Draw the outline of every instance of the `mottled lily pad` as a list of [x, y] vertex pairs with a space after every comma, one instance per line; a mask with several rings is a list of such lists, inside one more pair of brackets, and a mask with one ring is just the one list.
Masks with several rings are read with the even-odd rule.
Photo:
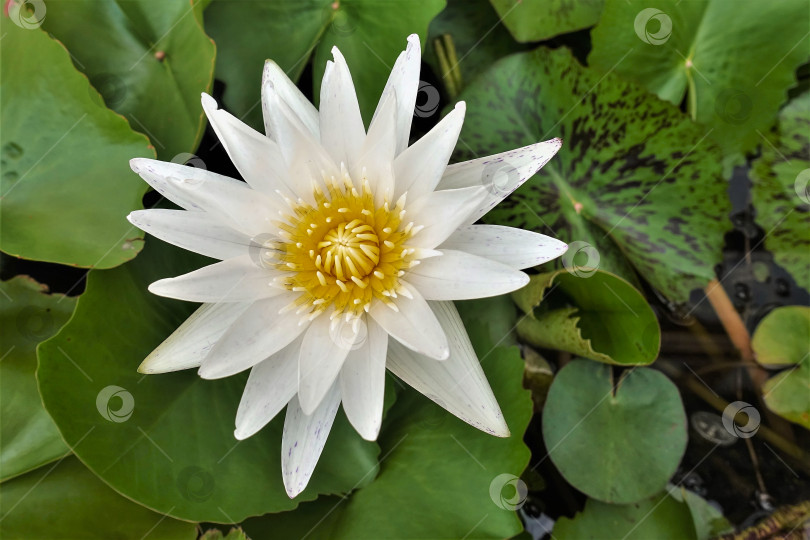
[[[590, 263], [633, 281], [633, 268], [670, 299], [684, 302], [692, 289], [705, 286], [714, 276], [714, 265], [720, 261], [724, 232], [730, 225], [724, 217], [729, 209], [719, 149], [711, 144], [705, 130], [695, 125], [674, 107], [611, 74], [603, 75], [580, 65], [566, 49], [544, 49], [513, 55], [495, 64], [459, 96], [467, 101], [467, 116], [456, 158], [465, 159], [491, 154], [557, 136], [564, 140], [562, 149], [550, 163], [487, 216], [487, 221], [526, 228], [553, 235], [572, 244], [570, 251], [589, 254]], [[510, 176], [507, 162], [504, 177]]]

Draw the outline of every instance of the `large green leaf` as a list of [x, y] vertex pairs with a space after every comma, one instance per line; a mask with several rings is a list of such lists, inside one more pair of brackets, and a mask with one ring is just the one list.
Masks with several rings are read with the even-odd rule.
[[145, 251], [133, 262], [113, 271], [91, 272], [86, 292], [81, 296], [73, 319], [53, 338], [40, 346], [39, 387], [46, 408], [78, 457], [117, 491], [148, 507], [181, 519], [216, 522], [237, 522], [249, 516], [294, 508], [300, 501], [311, 500], [321, 493], [343, 493], [372, 480], [376, 474], [379, 446], [361, 440], [341, 413], [337, 419], [308, 489], [292, 502], [283, 488], [280, 466], [282, 413], [258, 434], [241, 442], [233, 438], [234, 421], [247, 373], [217, 381], [203, 380], [192, 370], [168, 374], [144, 376], [135, 371], [142, 360], [195, 309], [192, 304], [160, 298], [147, 292], [147, 285], [157, 279], [184, 273], [203, 264], [203, 258], [150, 239]]
[[785, 0], [769, 4], [765, 10], [759, 2], [731, 0], [695, 1], [663, 0], [652, 5], [645, 0], [615, 0], [607, 2], [599, 23], [592, 33], [593, 47], [588, 64], [604, 71], [613, 71], [638, 82], [665, 100], [679, 105], [686, 97], [687, 107], [693, 119], [712, 128], [712, 136], [729, 152], [751, 149], [760, 140], [757, 131], [767, 129], [773, 121], [780, 106], [787, 98], [787, 90], [796, 83], [795, 69], [807, 60], [810, 47], [808, 27], [810, 4], [803, 0]]
[[605, 0], [490, 0], [497, 11], [499, 16], [516, 40], [523, 42], [540, 41], [562, 34], [586, 28], [597, 23]]
[[660, 345], [660, 329], [656, 316], [642, 294], [626, 281], [616, 276], [600, 270], [587, 271], [587, 275], [577, 275], [566, 270], [532, 276], [530, 284], [512, 294], [515, 301], [527, 315], [518, 321], [517, 330], [519, 336], [535, 346], [562, 350], [597, 361], [621, 365], [644, 365], [652, 363], [657, 358]]
[[75, 305], [75, 299], [61, 295], [47, 294], [47, 287], [25, 276], [19, 276], [0, 283], [0, 326], [3, 330], [2, 357], [0, 366], [0, 482], [26, 472], [66, 454], [69, 450], [43, 406], [37, 388], [35, 373], [37, 364], [35, 351], [38, 343], [53, 336], [70, 316]]
[[147, 537], [151, 540], [194, 540], [197, 536], [195, 524], [179, 521], [160, 515], [130, 501], [116, 493], [95, 476], [74, 457], [70, 456], [50, 466], [43, 467], [0, 485], [0, 507], [4, 508], [0, 519], [0, 536], [5, 540], [52, 540], [57, 538], [75, 540], [142, 540]]
[[686, 417], [677, 387], [662, 373], [648, 368], [635, 368], [625, 372], [615, 384], [610, 366], [586, 360], [575, 360], [564, 367], [554, 378], [543, 411], [543, 437], [551, 459], [569, 483], [591, 497], [605, 502], [622, 504], [640, 501], [662, 490], [675, 471], [686, 448], [687, 438]]
[[261, 126], [260, 88], [261, 74], [265, 59], [273, 59], [294, 81], [299, 78], [311, 56], [313, 60], [313, 101], [318, 102], [321, 81], [327, 60], [331, 60], [331, 48], [336, 45], [346, 58], [351, 71], [364, 119], [369, 123], [393, 63], [406, 45], [406, 36], [416, 32], [424, 43], [429, 21], [445, 6], [445, 0], [305, 0], [297, 2], [272, 1], [264, 2], [216, 0], [206, 10], [206, 29], [215, 40], [219, 48], [216, 76], [226, 83], [225, 103], [231, 112], [257, 129]]
[[570, 252], [595, 253], [589, 264], [634, 280], [622, 253], [651, 284], [675, 301], [685, 301], [691, 289], [704, 286], [714, 275], [713, 265], [720, 260], [729, 206], [722, 177], [720, 152], [707, 140], [707, 130], [695, 126], [674, 107], [655, 98], [647, 92], [610, 74], [604, 76], [581, 66], [566, 49], [550, 50], [542, 48], [530, 53], [517, 54], [500, 61], [462, 93], [468, 109], [457, 157], [464, 159], [495, 153], [557, 136], [565, 140], [561, 151], [534, 177], [488, 215], [488, 221], [549, 233], [573, 244]]
[[789, 271], [800, 286], [810, 291], [810, 266], [807, 261], [810, 245], [810, 92], [805, 92], [790, 103], [780, 112], [778, 127], [767, 136], [768, 143], [763, 145], [762, 156], [754, 162], [752, 170], [753, 185], [752, 196], [758, 222], [765, 231], [765, 246], [773, 253], [775, 260]]
[[254, 538], [270, 537], [328, 539], [427, 538], [508, 538], [522, 529], [514, 510], [525, 502], [525, 493], [516, 486], [526, 487], [516, 479], [528, 463], [529, 452], [521, 439], [531, 417], [532, 407], [529, 392], [521, 388], [523, 365], [516, 347], [497, 347], [481, 318], [493, 320], [465, 302], [460, 308], [465, 324], [512, 433], [508, 439], [499, 439], [478, 431], [454, 417], [420, 394], [410, 389], [401, 391], [395, 405], [385, 420], [380, 438], [382, 453], [380, 474], [374, 482], [345, 499], [321, 498], [294, 511], [247, 521], [244, 529]]
[[100, 2], [96, 0], [73, 0], [60, 2], [49, 2], [43, 28], [63, 42], [70, 52], [75, 66], [89, 77], [92, 84], [102, 95], [107, 106], [127, 117], [132, 128], [149, 136], [162, 159], [171, 160], [178, 154], [193, 152], [200, 140], [205, 123], [200, 101], [200, 92], [209, 92], [213, 81], [215, 46], [205, 34], [202, 25], [202, 6], [200, 0], [142, 0], [119, 2]]
[[0, 17], [3, 44], [0, 59], [2, 84], [0, 145], [2, 226], [0, 249], [16, 256], [77, 266], [105, 268], [115, 266], [135, 256], [142, 247], [143, 234], [124, 219], [128, 212], [141, 207], [141, 198], [147, 187], [129, 170], [128, 160], [135, 157], [155, 157], [146, 137], [132, 131], [124, 118], [100, 105], [100, 98], [84, 76], [74, 69], [68, 52], [41, 29], [22, 29], [5, 17]]
[[776, 368], [788, 366], [791, 368], [769, 379], [763, 386], [763, 396], [767, 406], [782, 417], [810, 429], [810, 307], [802, 306], [787, 306], [774, 309], [760, 322], [752, 339], [752, 346], [758, 362], [767, 367]]

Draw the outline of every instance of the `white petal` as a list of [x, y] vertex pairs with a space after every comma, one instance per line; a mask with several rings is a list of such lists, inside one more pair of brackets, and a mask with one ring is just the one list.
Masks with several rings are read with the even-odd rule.
[[340, 171], [331, 157], [324, 149], [319, 141], [279, 96], [271, 86], [265, 85], [263, 90], [265, 98], [263, 103], [265, 118], [269, 125], [269, 129], [277, 141], [287, 167], [289, 177], [298, 196], [310, 203], [314, 201], [312, 190], [314, 183], [321, 184], [324, 175], [338, 177]]
[[510, 432], [470, 342], [460, 318], [452, 302], [430, 302], [431, 306], [448, 336], [450, 345], [450, 357], [441, 363], [416, 353], [395, 342], [389, 344], [387, 367], [402, 380], [462, 420], [481, 430], [500, 437], [508, 437]]
[[382, 419], [385, 383], [385, 362], [388, 343], [388, 334], [370, 317], [365, 317], [366, 331], [365, 340], [350, 352], [340, 372], [340, 383], [343, 407], [350, 422], [364, 439], [374, 441], [378, 436]]
[[509, 293], [526, 285], [530, 279], [525, 273], [490, 259], [455, 250], [441, 250], [444, 255], [423, 260], [420, 264], [408, 271], [405, 277], [427, 300], [464, 300], [488, 297]]
[[463, 251], [498, 261], [516, 269], [522, 269], [536, 266], [542, 264], [562, 255], [567, 249], [567, 245], [563, 242], [541, 234], [521, 229], [497, 225], [471, 225], [458, 229], [439, 247], [443, 249], [451, 249]]
[[322, 314], [311, 323], [304, 337], [299, 359], [298, 392], [298, 397], [300, 405], [305, 414], [311, 414], [318, 406], [323, 399], [326, 393], [336, 380], [342, 366], [357, 336], [357, 328], [340, 317], [330, 322], [330, 317], [326, 314]]
[[406, 50], [401, 53], [395, 63], [391, 73], [382, 93], [382, 98], [372, 120], [380, 113], [385, 95], [392, 92], [396, 93], [397, 99], [397, 112], [396, 116], [397, 126], [397, 138], [396, 153], [399, 154], [407, 148], [409, 141], [411, 125], [419, 86], [419, 76], [421, 65], [421, 50], [418, 36], [414, 33], [407, 37], [408, 44]]
[[217, 136], [237, 169], [247, 183], [254, 189], [273, 196], [279, 190], [288, 196], [293, 195], [289, 188], [292, 184], [287, 174], [287, 170], [281, 158], [282, 154], [277, 144], [271, 139], [254, 130], [224, 110], [217, 109], [217, 103], [211, 96], [202, 93], [202, 106]]
[[217, 259], [227, 259], [244, 255], [249, 252], [251, 241], [248, 236], [218, 222], [210, 215], [203, 212], [163, 209], [149, 209], [131, 212], [126, 218], [135, 226], [157, 238], [187, 250]]
[[415, 200], [434, 191], [447, 167], [450, 157], [458, 139], [465, 115], [466, 107], [465, 102], [458, 102], [454, 109], [424, 136], [397, 156], [394, 165], [396, 186], [394, 199], [407, 192], [409, 199]]
[[[265, 86], [272, 87], [278, 95], [290, 108], [313, 135], [319, 138], [319, 118], [318, 111], [315, 107], [289, 78], [285, 72], [273, 60], [266, 60], [262, 78], [262, 102], [266, 99], [264, 92]], [[273, 134], [267, 129], [267, 136], [272, 138]], [[270, 125], [265, 118], [265, 129]]]
[[211, 348], [240, 315], [246, 311], [249, 304], [230, 303], [226, 304], [204, 304], [199, 308], [187, 319], [142, 362], [138, 369], [140, 373], [151, 374], [162, 373], [198, 367]]
[[253, 366], [287, 346], [306, 329], [306, 325], [299, 325], [300, 318], [292, 312], [279, 313], [279, 311], [295, 299], [292, 295], [286, 294], [266, 299], [258, 300], [249, 307], [215, 345], [204, 359], [199, 371], [201, 377], [207, 379], [218, 379], [238, 373]]
[[363, 171], [375, 195], [375, 202], [376, 206], [382, 206], [387, 195], [389, 200], [393, 200], [394, 186], [394, 171], [393, 166], [396, 148], [396, 109], [397, 99], [394, 92], [385, 95], [377, 113], [372, 121], [360, 152], [360, 156], [357, 166], [351, 173], [353, 178], [362, 178]]
[[282, 470], [283, 480], [287, 494], [290, 498], [294, 498], [306, 488], [321, 454], [334, 421], [340, 402], [340, 391], [337, 383], [335, 383], [312, 415], [305, 415], [299, 404], [297, 397], [293, 397], [287, 408], [282, 438]]
[[149, 285], [149, 291], [160, 296], [195, 302], [252, 302], [259, 299], [286, 293], [286, 289], [271, 284], [273, 278], [282, 274], [278, 271], [261, 266], [251, 255], [244, 255], [239, 257], [222, 261], [177, 277], [162, 279]]
[[298, 385], [298, 359], [303, 335], [298, 338], [281, 350], [252, 368], [237, 411], [235, 437], [240, 440], [246, 439], [256, 433], [272, 420], [297, 393]]
[[485, 214], [537, 172], [555, 155], [562, 145], [562, 139], [553, 139], [513, 150], [448, 166], [437, 188], [441, 190], [483, 185], [487, 187], [488, 197], [468, 219], [467, 224], [473, 223]]
[[365, 137], [365, 130], [350, 72], [345, 60], [337, 47], [332, 47], [334, 63], [329, 62], [325, 71], [320, 91], [320, 135], [321, 143], [336, 163], [343, 163], [352, 171], [356, 166]]
[[243, 185], [243, 182], [199, 168], [177, 163], [167, 162], [146, 158], [135, 158], [130, 160], [130, 168], [138, 174], [152, 187], [170, 201], [187, 210], [204, 210], [195, 200], [195, 192], [202, 185], [223, 184], [222, 190], [227, 188], [223, 186]]
[[390, 335], [410, 349], [439, 360], [447, 359], [449, 352], [447, 338], [436, 317], [420, 293], [412, 288], [406, 282], [400, 281], [413, 298], [408, 298], [402, 294], [395, 300], [397, 311], [380, 301], [374, 302], [371, 307], [369, 313], [378, 324]]
[[421, 226], [425, 228], [416, 233], [409, 243], [415, 247], [430, 249], [434, 248], [446, 240], [463, 223], [467, 222], [469, 214], [480, 206], [482, 202], [488, 195], [485, 187], [471, 187], [433, 192], [417, 200], [407, 211], [406, 220], [413, 220], [416, 226]]

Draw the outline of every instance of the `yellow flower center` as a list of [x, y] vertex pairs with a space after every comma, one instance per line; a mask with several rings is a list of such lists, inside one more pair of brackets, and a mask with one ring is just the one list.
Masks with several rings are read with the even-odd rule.
[[412, 223], [404, 223], [404, 195], [393, 208], [387, 200], [379, 207], [375, 206], [373, 194], [365, 178], [359, 191], [345, 170], [340, 181], [333, 178], [326, 181], [327, 192], [318, 187], [313, 188], [314, 205], [301, 200], [291, 205], [292, 213], [278, 224], [283, 241], [277, 247], [276, 268], [286, 272], [281, 284], [290, 290], [303, 293], [291, 307], [296, 307], [307, 318], [312, 319], [331, 306], [335, 307], [333, 317], [345, 314], [348, 319], [368, 310], [373, 299], [379, 299], [396, 309], [391, 299], [404, 291], [399, 279], [407, 268], [419, 261], [414, 261], [415, 250], [406, 246], [406, 241], [416, 232]]

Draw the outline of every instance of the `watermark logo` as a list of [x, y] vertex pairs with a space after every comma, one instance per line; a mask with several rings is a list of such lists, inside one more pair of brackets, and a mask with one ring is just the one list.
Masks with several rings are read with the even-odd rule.
[[[728, 433], [740, 438], [750, 438], [754, 436], [759, 429], [761, 417], [759, 411], [752, 405], [746, 402], [740, 401], [736, 401], [727, 405], [722, 414], [722, 423]], [[738, 413], [743, 413], [748, 416], [748, 420], [746, 424], [741, 426], [736, 424], [734, 420]]]
[[722, 119], [726, 123], [737, 126], [745, 123], [750, 117], [753, 107], [753, 102], [746, 92], [738, 89], [727, 88], [720, 91], [715, 98], [714, 106], [716, 115]]
[[591, 277], [598, 269], [600, 262], [600, 256], [596, 248], [584, 241], [574, 241], [568, 245], [567, 251], [562, 255], [561, 260], [564, 267], [569, 273], [578, 277], [585, 278]]
[[354, 317], [347, 321], [345, 317], [338, 317], [331, 322], [329, 330], [330, 337], [335, 344], [342, 349], [356, 350], [362, 347], [366, 342], [368, 335], [367, 325], [362, 317]]
[[503, 160], [501, 161], [494, 161], [485, 165], [482, 172], [482, 183], [494, 196], [504, 197], [512, 193], [521, 183], [520, 171], [508, 161]]
[[646, 8], [638, 13], [634, 21], [634, 26], [635, 32], [639, 38], [646, 43], [657, 46], [666, 43], [671, 36], [673, 27], [671, 18], [661, 10], [654, 8]]
[[127, 421], [133, 414], [135, 403], [132, 394], [122, 387], [114, 385], [110, 385], [102, 389], [97, 396], [96, 403], [97, 409], [101, 416], [107, 420], [116, 423], [121, 423]]
[[323, 21], [328, 27], [328, 32], [332, 33], [339, 37], [346, 37], [352, 35], [356, 29], [356, 24], [345, 7], [341, 8], [341, 4], [339, 0], [335, 0], [324, 7], [323, 16]]
[[19, 334], [26, 339], [33, 342], [39, 342], [52, 335], [54, 328], [53, 318], [51, 314], [48, 310], [32, 306], [28, 306], [20, 310], [16, 318], [16, 324]]
[[[127, 85], [122, 78], [114, 74], [108, 73], [101, 73], [90, 77], [91, 88], [90, 93], [91, 98], [98, 104], [104, 106], [114, 109], [123, 104], [126, 99], [128, 91]], [[102, 96], [103, 101], [98, 103], [98, 95], [92, 90], [94, 89]]]
[[525, 504], [528, 493], [527, 484], [517, 476], [508, 473], [504, 473], [495, 477], [490, 484], [489, 493], [492, 501], [500, 508], [505, 510], [514, 511], [520, 508]]
[[25, 29], [34, 29], [38, 28], [43, 24], [46, 14], [46, 8], [44, 0], [10, 0], [6, 6], [8, 15], [12, 22], [18, 26]]
[[794, 188], [797, 195], [804, 204], [810, 204], [810, 168], [801, 171], [797, 176], [794, 183]]
[[215, 488], [215, 481], [213, 475], [209, 472], [202, 468], [197, 466], [188, 466], [181, 470], [177, 478], [176, 485], [178, 490], [184, 498], [192, 502], [199, 503], [204, 502], [211, 498]]
[[414, 116], [422, 118], [430, 117], [437, 112], [440, 102], [440, 94], [438, 89], [430, 83], [420, 80], [419, 86], [416, 99], [414, 111]]

